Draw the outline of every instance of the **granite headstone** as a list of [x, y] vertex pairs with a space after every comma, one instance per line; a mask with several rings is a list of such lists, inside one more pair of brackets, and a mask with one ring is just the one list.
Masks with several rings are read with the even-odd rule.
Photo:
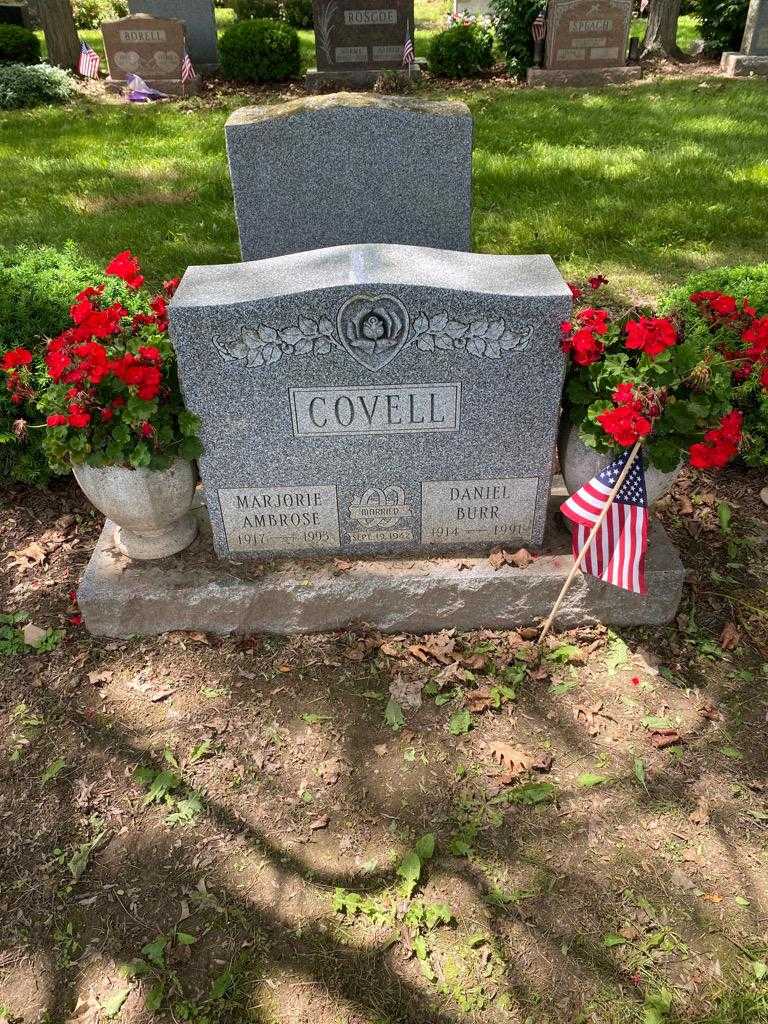
[[724, 52], [721, 59], [721, 69], [730, 77], [739, 77], [753, 75], [768, 76], [768, 0], [750, 0], [740, 52]]
[[545, 69], [597, 69], [625, 66], [632, 9], [632, 0], [550, 0], [547, 10]]
[[176, 19], [184, 21], [186, 29], [186, 39], [189, 55], [196, 71], [211, 71], [216, 69], [219, 63], [216, 22], [213, 0], [129, 0], [129, 9], [132, 14], [145, 13], [157, 18]]
[[141, 13], [101, 25], [109, 69], [108, 84], [124, 84], [130, 74], [137, 75], [158, 91], [174, 95], [183, 95], [196, 89], [195, 83], [183, 83], [181, 76], [182, 63], [186, 45], [184, 23], [176, 19], [157, 19]]
[[199, 462], [217, 553], [222, 557], [259, 558], [296, 554], [401, 554], [541, 545], [543, 538], [564, 369], [559, 326], [571, 312], [570, 292], [549, 256], [493, 256], [402, 246], [366, 245], [336, 247], [245, 264], [188, 268], [172, 302], [169, 316], [186, 405], [201, 418], [204, 453]]
[[454, 101], [430, 102], [411, 98], [340, 93], [324, 96], [314, 96], [269, 106], [240, 108], [231, 115], [226, 126], [226, 142], [243, 260], [261, 259], [321, 247], [365, 242], [396, 243], [462, 250], [471, 248], [470, 218], [473, 121], [466, 104]]

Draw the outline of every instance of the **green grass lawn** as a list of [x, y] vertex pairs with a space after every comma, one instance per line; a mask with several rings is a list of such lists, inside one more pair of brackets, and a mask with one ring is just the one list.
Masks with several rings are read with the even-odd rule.
[[[632, 87], [585, 90], [528, 90], [499, 87], [458, 93], [470, 105], [476, 121], [473, 231], [476, 250], [503, 253], [550, 252], [568, 278], [599, 270], [608, 275], [620, 296], [649, 299], [693, 271], [710, 265], [764, 260], [768, 203], [768, 82], [695, 79], [652, 80]], [[80, 102], [69, 108], [7, 113], [0, 117], [0, 203], [3, 209], [3, 244], [77, 241], [88, 254], [101, 259], [126, 246], [140, 253], [150, 275], [157, 280], [191, 264], [237, 260], [238, 248], [222, 128], [230, 110], [244, 101], [228, 96], [226, 104], [213, 109], [197, 103], [137, 107]]]

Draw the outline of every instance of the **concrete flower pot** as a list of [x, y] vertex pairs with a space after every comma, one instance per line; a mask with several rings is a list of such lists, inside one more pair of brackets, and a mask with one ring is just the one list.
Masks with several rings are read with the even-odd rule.
[[73, 473], [82, 490], [96, 508], [117, 525], [116, 546], [130, 558], [143, 560], [161, 558], [181, 551], [191, 543], [197, 532], [197, 522], [190, 512], [196, 485], [196, 474], [192, 463], [179, 458], [167, 470], [130, 469], [119, 467], [92, 468], [84, 464], [73, 465]]
[[[558, 448], [561, 470], [568, 492], [572, 494], [614, 460], [617, 456], [600, 453], [584, 444], [579, 434], [578, 427], [564, 420], [561, 426]], [[645, 466], [646, 489], [649, 504], [654, 503], [671, 489], [682, 467], [682, 460], [675, 470], [668, 472], [662, 472], [653, 467]]]

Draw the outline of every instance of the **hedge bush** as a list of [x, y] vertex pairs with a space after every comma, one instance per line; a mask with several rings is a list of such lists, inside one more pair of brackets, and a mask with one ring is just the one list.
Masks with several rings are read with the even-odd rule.
[[477, 24], [456, 24], [433, 37], [428, 50], [428, 63], [430, 72], [438, 77], [459, 78], [466, 78], [475, 76], [491, 67], [493, 63], [493, 36], [491, 32]]
[[739, 51], [745, 25], [749, 0], [698, 0], [698, 15], [702, 38], [707, 50], [721, 52], [725, 50]]
[[72, 0], [72, 6], [76, 27], [80, 29], [98, 29], [102, 22], [126, 16], [128, 12], [128, 6], [125, 0]]
[[277, 20], [280, 16], [279, 0], [232, 0], [232, 7], [238, 21], [267, 18]]
[[533, 62], [533, 49], [532, 24], [539, 13], [543, 13], [546, 7], [546, 0], [491, 0], [490, 6], [497, 41], [506, 63], [509, 73], [522, 78]]
[[[740, 304], [746, 298], [759, 316], [768, 316], [768, 262], [757, 265], [715, 269], [694, 274], [680, 287], [672, 290], [661, 300], [660, 307], [662, 313], [673, 312], [684, 322], [686, 332], [711, 330], [698, 309], [688, 297], [698, 291], [718, 291], [735, 297]], [[747, 381], [734, 386], [734, 405], [744, 413], [744, 438], [741, 453], [746, 463], [752, 466], [768, 468], [768, 392], [760, 384], [758, 376], [753, 373]]]
[[74, 90], [74, 82], [70, 74], [62, 69], [45, 64], [32, 65], [18, 64], [0, 64], [0, 109], [7, 110], [33, 107], [50, 103], [63, 103], [69, 100]]
[[282, 7], [282, 13], [285, 20], [288, 24], [298, 29], [307, 29], [313, 27], [313, 9], [312, 0], [283, 0]]
[[41, 44], [36, 34], [29, 29], [22, 26], [10, 24], [0, 24], [0, 63], [9, 62], [17, 64], [38, 64], [41, 59]]
[[[0, 360], [6, 351], [22, 346], [33, 352], [35, 376], [42, 380], [44, 375], [43, 357], [47, 339], [57, 335], [69, 324], [69, 310], [77, 293], [102, 276], [102, 268], [83, 257], [72, 242], [62, 249], [28, 246], [0, 253]], [[0, 378], [0, 478], [42, 486], [49, 481], [51, 474], [42, 446], [44, 430], [17, 428], [13, 425], [41, 419], [31, 401], [16, 406], [12, 401], [4, 380]], [[127, 287], [115, 278], [108, 286], [108, 291], [125, 303], [130, 302]]]
[[225, 77], [242, 81], [265, 82], [278, 81], [298, 76], [300, 69], [300, 50], [298, 34], [294, 28], [284, 23], [269, 19], [255, 19], [238, 22], [228, 28], [221, 38], [219, 47], [222, 71]]

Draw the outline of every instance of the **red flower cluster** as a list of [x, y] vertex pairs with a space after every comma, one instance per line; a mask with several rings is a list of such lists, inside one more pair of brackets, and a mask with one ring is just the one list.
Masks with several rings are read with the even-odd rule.
[[698, 306], [702, 315], [713, 323], [722, 324], [739, 320], [743, 315], [754, 316], [755, 310], [743, 299], [741, 310], [734, 296], [729, 295], [716, 291], [700, 291], [690, 295], [689, 300]]
[[629, 321], [626, 326], [626, 339], [625, 344], [627, 349], [639, 349], [650, 358], [654, 358], [666, 349], [675, 345], [678, 339], [677, 331], [672, 321], [667, 318], [653, 318], [641, 317], [637, 320]]
[[23, 347], [18, 347], [5, 353], [0, 364], [0, 370], [6, 371], [8, 375], [6, 386], [11, 395], [10, 401], [15, 405], [19, 405], [27, 398], [33, 397], [34, 393], [24, 380], [19, 371], [30, 364], [33, 359], [32, 353]]
[[577, 313], [575, 319], [579, 325], [575, 329], [573, 323], [567, 321], [561, 325], [562, 336], [561, 347], [565, 353], [570, 353], [575, 364], [582, 366], [587, 366], [599, 360], [604, 352], [604, 343], [597, 337], [607, 334], [608, 314], [605, 310], [595, 309], [590, 307]]
[[732, 364], [732, 377], [737, 382], [744, 382], [754, 373], [758, 376], [762, 387], [768, 390], [768, 316], [757, 317], [755, 308], [749, 305], [747, 299], [743, 299], [740, 308], [735, 297], [716, 291], [702, 291], [691, 294], [690, 301], [697, 305], [702, 315], [715, 329], [725, 326], [740, 330], [740, 339], [746, 347], [741, 350], [722, 349], [724, 355]]
[[133, 289], [137, 289], [144, 283], [144, 277], [140, 272], [140, 267], [138, 261], [129, 250], [125, 250], [117, 255], [107, 266], [105, 272], [109, 275], [118, 277], [125, 281], [128, 286]]
[[644, 405], [636, 393], [632, 382], [623, 382], [613, 391], [612, 398], [617, 407], [606, 411], [596, 417], [605, 432], [611, 436], [617, 444], [626, 447], [633, 445], [641, 438], [646, 436], [652, 431], [652, 420], [644, 414]]
[[736, 456], [741, 438], [743, 415], [740, 411], [733, 410], [724, 416], [719, 427], [709, 431], [704, 436], [703, 441], [692, 445], [690, 449], [690, 460], [692, 465], [697, 468], [722, 468]]

